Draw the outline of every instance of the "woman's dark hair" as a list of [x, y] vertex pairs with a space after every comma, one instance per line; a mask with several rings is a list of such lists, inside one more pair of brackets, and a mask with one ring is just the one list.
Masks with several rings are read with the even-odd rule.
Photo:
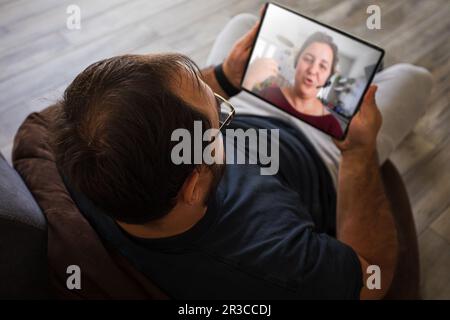
[[294, 65], [296, 69], [300, 55], [306, 50], [307, 46], [308, 47], [312, 44], [317, 42], [327, 44], [331, 49], [333, 53], [333, 58], [332, 62], [331, 71], [329, 78], [336, 72], [336, 66], [338, 62], [338, 49], [337, 45], [333, 42], [333, 38], [330, 36], [322, 32], [316, 32], [307, 38], [298, 52], [295, 56]]
[[187, 74], [191, 76], [193, 85], [199, 90], [200, 73], [197, 66], [187, 57], [176, 54], [149, 56], [127, 55], [110, 58], [94, 63], [80, 73], [68, 87], [58, 108], [55, 122], [51, 129], [51, 139], [58, 168], [73, 189], [84, 194], [91, 202], [113, 218], [126, 223], [140, 224], [158, 218], [166, 214], [174, 207], [177, 194], [185, 181], [195, 168], [196, 164], [187, 164], [175, 165], [171, 160], [171, 151], [176, 142], [171, 142], [171, 134], [175, 129], [184, 128], [194, 133], [194, 121], [202, 121], [203, 131], [211, 127], [209, 119], [173, 93], [177, 81]]

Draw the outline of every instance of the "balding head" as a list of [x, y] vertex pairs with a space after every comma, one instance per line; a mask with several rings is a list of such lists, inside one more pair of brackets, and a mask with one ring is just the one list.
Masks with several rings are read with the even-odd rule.
[[194, 133], [194, 121], [201, 121], [204, 130], [217, 126], [218, 120], [211, 89], [200, 79], [198, 68], [189, 58], [176, 54], [146, 56], [128, 55], [115, 57], [94, 63], [78, 75], [65, 91], [55, 126], [51, 130], [57, 165], [72, 187], [85, 195], [95, 204], [115, 219], [128, 223], [143, 223], [163, 216], [173, 208], [178, 192], [187, 178], [195, 168], [194, 164], [174, 165], [170, 157], [174, 144], [171, 140], [171, 134], [175, 129], [184, 128]]

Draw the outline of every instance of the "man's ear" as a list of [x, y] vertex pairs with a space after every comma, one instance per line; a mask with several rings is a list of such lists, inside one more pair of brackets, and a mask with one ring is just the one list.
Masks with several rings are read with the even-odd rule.
[[180, 191], [179, 196], [180, 200], [184, 202], [189, 205], [193, 205], [199, 201], [200, 197], [200, 190], [199, 186], [200, 178], [200, 172], [198, 169], [194, 169], [192, 173], [187, 177]]

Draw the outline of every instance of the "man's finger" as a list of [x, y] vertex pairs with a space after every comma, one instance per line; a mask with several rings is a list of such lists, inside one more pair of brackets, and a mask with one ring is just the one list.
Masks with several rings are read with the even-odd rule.
[[371, 85], [367, 91], [364, 98], [364, 102], [374, 103], [375, 101], [375, 94], [377, 90], [378, 87], [375, 85]]
[[247, 34], [245, 34], [243, 38], [241, 40], [243, 44], [245, 47], [249, 47], [252, 46], [254, 40], [259, 27], [260, 22], [258, 21], [250, 30]]
[[[239, 47], [243, 48], [244, 50], [252, 46], [261, 21], [259, 18], [258, 21], [252, 26], [250, 30], [237, 41], [236, 45]], [[267, 5], [267, 3], [260, 8], [260, 17], [261, 17]]]
[[338, 149], [342, 150], [346, 148], [345, 147], [348, 142], [348, 140], [347, 139], [343, 140], [338, 140], [334, 138], [332, 138], [333, 143], [338, 147]]
[[367, 91], [364, 97], [362, 106], [361, 107], [361, 112], [364, 113], [375, 105], [375, 94], [377, 90], [377, 86], [375, 85], [371, 85]]
[[259, 15], [261, 18], [268, 4], [267, 3], [263, 5], [262, 5], [259, 10]]
[[369, 112], [369, 108], [370, 108], [369, 104], [372, 104], [371, 97], [373, 94], [373, 90], [374, 90], [373, 86], [370, 86], [363, 98], [363, 101], [358, 111], [355, 116], [358, 117], [365, 118], [367, 113]]

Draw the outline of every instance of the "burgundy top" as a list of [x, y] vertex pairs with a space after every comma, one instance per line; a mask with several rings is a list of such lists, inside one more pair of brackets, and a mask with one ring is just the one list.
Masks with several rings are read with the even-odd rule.
[[342, 136], [343, 132], [339, 123], [335, 117], [331, 114], [320, 116], [309, 115], [298, 111], [288, 102], [284, 95], [279, 87], [267, 87], [260, 92], [259, 95], [267, 100], [281, 109], [302, 120], [338, 138]]

